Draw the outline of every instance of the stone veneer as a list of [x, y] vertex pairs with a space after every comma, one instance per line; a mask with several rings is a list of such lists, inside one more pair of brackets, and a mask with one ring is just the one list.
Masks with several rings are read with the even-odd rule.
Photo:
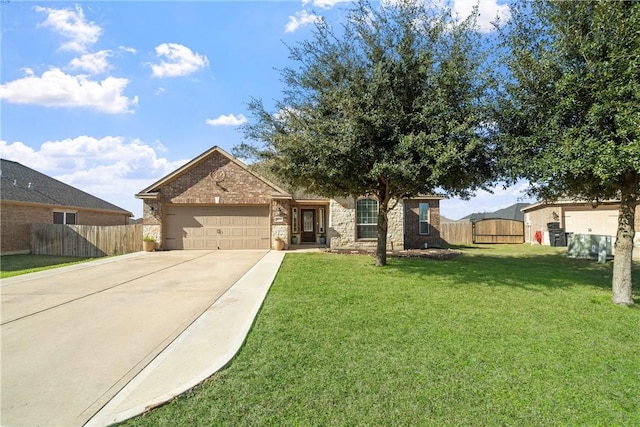
[[[364, 248], [370, 249], [376, 247], [377, 243], [376, 239], [356, 239], [356, 222], [355, 199], [331, 199], [329, 207], [328, 245], [332, 249], [340, 249], [351, 248], [355, 249]], [[388, 225], [387, 246], [388, 250], [404, 248], [403, 209], [403, 203], [398, 203], [393, 210], [388, 213]]]
[[271, 245], [272, 249], [275, 248], [275, 239], [280, 236], [285, 242], [285, 249], [289, 248], [289, 225], [271, 225], [272, 240]]

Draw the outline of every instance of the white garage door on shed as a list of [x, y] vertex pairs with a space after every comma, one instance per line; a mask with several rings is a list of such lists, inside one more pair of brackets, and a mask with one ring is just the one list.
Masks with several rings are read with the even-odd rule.
[[168, 206], [166, 212], [166, 230], [165, 249], [270, 249], [269, 206]]
[[565, 210], [564, 215], [565, 231], [580, 234], [590, 234], [616, 236], [618, 216], [618, 210], [602, 209], [595, 209], [586, 211], [575, 211]]

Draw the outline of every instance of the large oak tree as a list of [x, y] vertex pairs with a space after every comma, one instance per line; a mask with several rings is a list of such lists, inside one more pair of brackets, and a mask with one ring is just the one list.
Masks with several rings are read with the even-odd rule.
[[512, 17], [502, 31], [502, 41], [508, 52], [502, 58], [507, 70], [497, 126], [504, 132], [505, 158], [509, 160], [514, 175], [528, 178], [532, 184], [532, 194], [549, 201], [565, 196], [595, 202], [614, 199], [620, 202], [612, 285], [612, 299], [615, 304], [633, 305], [632, 284], [632, 257], [635, 209], [640, 200], [640, 1], [532, 1], [516, 2], [512, 7]]
[[418, 1], [385, 2], [378, 8], [360, 0], [348, 13], [348, 18], [336, 28], [323, 20], [318, 23], [310, 39], [290, 48], [290, 56], [298, 66], [281, 70], [285, 88], [273, 111], [267, 111], [260, 100], [253, 100], [249, 106], [255, 119], [243, 129], [250, 141], [233, 150], [239, 156], [270, 160], [273, 172], [288, 185], [329, 197], [348, 197], [371, 196], [379, 200], [376, 265], [386, 265], [387, 213], [403, 198], [436, 192], [464, 197], [490, 183], [495, 171], [485, 113], [486, 84], [479, 35], [475, 30], [475, 16], [457, 23], [449, 13]]

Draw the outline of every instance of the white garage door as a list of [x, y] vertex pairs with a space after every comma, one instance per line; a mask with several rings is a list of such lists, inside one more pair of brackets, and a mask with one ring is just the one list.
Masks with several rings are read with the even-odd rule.
[[581, 234], [591, 234], [615, 236], [617, 228], [618, 216], [617, 210], [596, 210], [587, 211], [565, 211], [564, 216], [566, 232], [571, 232]]
[[269, 206], [168, 206], [166, 216], [166, 231], [165, 248], [170, 249], [269, 249], [270, 245], [269, 218]]

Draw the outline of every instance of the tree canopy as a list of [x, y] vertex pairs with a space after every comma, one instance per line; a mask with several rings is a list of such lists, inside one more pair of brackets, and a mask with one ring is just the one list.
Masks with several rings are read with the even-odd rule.
[[640, 3], [633, 1], [519, 1], [512, 5], [512, 17], [501, 33], [501, 39], [507, 53], [500, 58], [507, 68], [496, 121], [502, 133], [504, 157], [514, 177], [525, 177], [530, 181], [532, 194], [549, 201], [562, 197], [571, 197], [588, 201], [621, 200], [616, 240], [613, 279], [613, 302], [625, 305], [633, 304], [631, 277], [635, 209], [640, 200]]
[[282, 98], [275, 103], [275, 111], [267, 111], [259, 98], [252, 100], [249, 107], [255, 119], [243, 129], [249, 141], [233, 150], [237, 156], [271, 160], [273, 172], [288, 185], [329, 197], [342, 196], [357, 197], [369, 194], [379, 201], [377, 265], [386, 264], [387, 213], [400, 199], [437, 192], [466, 198], [476, 190], [491, 185], [498, 171], [491, 137], [492, 127], [487, 125], [489, 82], [480, 36], [475, 27], [475, 15], [462, 22], [455, 20], [448, 11], [414, 0], [384, 2], [377, 8], [362, 0], [348, 11], [348, 18], [337, 29], [324, 19], [318, 23], [311, 38], [290, 48], [290, 56], [298, 66], [281, 70], [285, 87]]

